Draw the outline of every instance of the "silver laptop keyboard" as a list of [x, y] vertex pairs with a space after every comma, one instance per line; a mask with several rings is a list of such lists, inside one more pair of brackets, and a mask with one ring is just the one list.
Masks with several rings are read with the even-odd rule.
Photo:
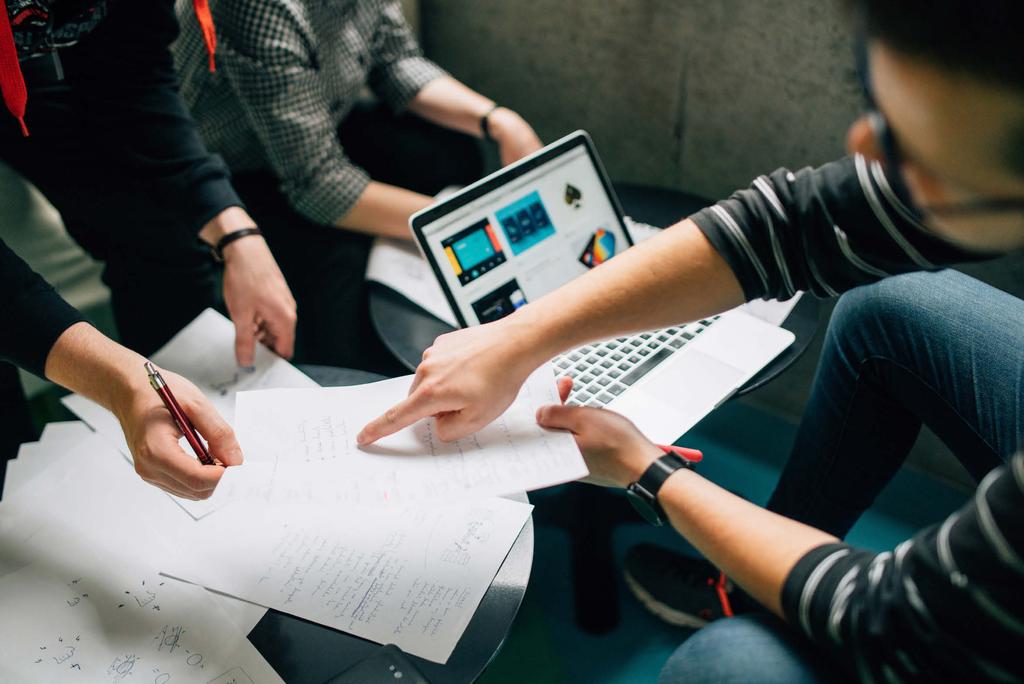
[[567, 404], [600, 407], [607, 405], [631, 386], [677, 352], [720, 317], [714, 317], [682, 326], [652, 331], [584, 346], [553, 358], [558, 377], [572, 377], [574, 381], [572, 391], [567, 400]]

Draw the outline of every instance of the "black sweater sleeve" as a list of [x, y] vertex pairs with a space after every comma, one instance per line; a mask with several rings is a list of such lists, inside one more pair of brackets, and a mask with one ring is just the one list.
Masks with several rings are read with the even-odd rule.
[[875, 553], [836, 543], [822, 546], [807, 553], [789, 574], [782, 591], [782, 605], [788, 620], [824, 649], [856, 680], [879, 682], [1012, 682], [1024, 680], [1020, 651], [1024, 626], [1024, 454], [1018, 454], [1006, 465], [990, 473], [979, 486], [974, 498], [942, 523], [926, 529], [889, 552]]
[[759, 298], [787, 299], [800, 289], [824, 297], [835, 296], [847, 290], [895, 274], [918, 270], [932, 270], [941, 266], [987, 257], [966, 252], [935, 236], [920, 224], [891, 187], [880, 164], [858, 156], [795, 172], [782, 169], [756, 179], [750, 187], [691, 216], [737, 275], [748, 301]]
[[43, 378], [45, 363], [50, 350], [57, 339], [68, 327], [84, 319], [81, 314], [60, 297], [51, 286], [47, 283], [0, 240], [0, 359], [13, 363]]
[[112, 5], [110, 12], [97, 28], [63, 53], [66, 77], [76, 96], [75, 116], [84, 117], [108, 156], [106, 163], [115, 164], [135, 178], [146, 181], [145, 189], [154, 211], [173, 211], [181, 217], [180, 225], [193, 239], [203, 225], [227, 207], [243, 205], [231, 185], [229, 173], [221, 158], [208, 152], [180, 95], [170, 47], [179, 32], [172, 0], [121, 0]]

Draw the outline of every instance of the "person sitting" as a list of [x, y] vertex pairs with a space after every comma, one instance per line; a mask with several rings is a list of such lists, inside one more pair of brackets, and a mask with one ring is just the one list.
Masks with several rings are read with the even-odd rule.
[[[184, 95], [208, 145], [228, 161], [237, 189], [264, 232], [304, 315], [297, 332], [296, 360], [394, 373], [398, 368], [371, 329], [363, 275], [373, 235], [410, 239], [409, 216], [432, 203], [432, 196], [447, 186], [468, 184], [483, 175], [483, 164], [476, 138], [485, 137], [497, 143], [502, 163], [508, 164], [540, 148], [540, 140], [523, 118], [461, 84], [423, 56], [396, 0], [353, 2], [219, 0], [211, 5], [217, 32], [217, 70], [210, 72], [200, 25], [184, 21], [176, 52]], [[181, 0], [177, 6], [183, 19], [193, 12], [191, 1]], [[361, 98], [367, 88], [378, 98], [372, 103]]]
[[[842, 294], [829, 327], [812, 395], [789, 460], [765, 510], [707, 481], [647, 440], [624, 417], [599, 409], [548, 405], [537, 413], [540, 424], [573, 432], [596, 481], [621, 488], [645, 480], [647, 512], [664, 517], [707, 558], [767, 610], [715, 621], [682, 644], [662, 671], [661, 682], [946, 681], [1020, 681], [1024, 597], [1024, 301], [942, 266], [1024, 248], [1024, 44], [1018, 37], [1024, 6], [1012, 0], [845, 0], [865, 36], [869, 112], [850, 127], [846, 140], [852, 156], [816, 169], [778, 170], [499, 321], [441, 336], [425, 353], [409, 396], [363, 428], [357, 440], [365, 445], [427, 416], [435, 416], [435, 434], [448, 441], [472, 433], [508, 407], [529, 372], [561, 351], [586, 342], [706, 317], [755, 298], [787, 298], [800, 289], [825, 298]], [[840, 540], [897, 470], [923, 421], [944, 439], [979, 484], [972, 498], [955, 513], [883, 553], [853, 547]], [[714, 568], [690, 583], [647, 585], [656, 599], [685, 611], [710, 605], [726, 586]], [[660, 472], [661, 487], [648, 478]]]

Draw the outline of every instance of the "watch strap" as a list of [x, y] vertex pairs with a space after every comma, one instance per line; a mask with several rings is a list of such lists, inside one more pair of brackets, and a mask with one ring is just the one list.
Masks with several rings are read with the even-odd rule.
[[660, 508], [657, 499], [658, 493], [666, 480], [677, 471], [684, 468], [693, 468], [690, 463], [676, 454], [670, 452], [654, 461], [645, 471], [636, 484], [652, 497], [651, 504]]
[[678, 453], [675, 448], [658, 445], [666, 454], [651, 463], [638, 480], [627, 487], [627, 497], [642, 516], [653, 525], [659, 526], [665, 523], [667, 516], [658, 499], [658, 495], [666, 480], [673, 474], [681, 469], [695, 469], [694, 463], [697, 459], [685, 458]]

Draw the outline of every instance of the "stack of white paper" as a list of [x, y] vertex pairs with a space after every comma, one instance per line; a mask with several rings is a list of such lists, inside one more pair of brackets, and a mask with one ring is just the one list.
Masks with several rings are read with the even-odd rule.
[[[7, 596], [30, 595], [47, 588], [63, 597], [65, 574], [90, 578], [90, 595], [121, 596], [112, 586], [126, 583], [120, 571], [102, 572], [109, 567], [129, 569], [139, 591], [178, 585], [169, 578], [148, 579], [156, 570], [224, 593], [196, 590], [184, 598], [192, 624], [204, 620], [240, 644], [268, 606], [381, 643], [395, 643], [405, 651], [438, 662], [446, 662], [533, 508], [510, 500], [487, 498], [443, 506], [362, 508], [232, 504], [197, 522], [123, 465], [119, 453], [94, 435], [61, 453], [41, 474], [9, 493], [0, 507], [0, 595], [5, 609], [0, 617], [0, 643], [12, 643], [10, 652], [0, 647], [6, 661], [23, 666], [16, 653], [39, 635], [88, 630], [105, 646], [100, 661], [119, 648], [141, 654], [136, 637], [154, 627], [135, 620], [123, 635], [106, 601], [89, 610], [85, 624], [71, 619], [76, 613], [40, 612], [39, 630], [13, 636], [14, 626], [28, 619], [22, 600], [7, 602]], [[45, 676], [30, 676], [25, 681], [60, 679], [49, 670]], [[255, 682], [276, 680], [256, 679], [251, 664], [244, 667]], [[30, 671], [12, 668], [19, 676]]]
[[21, 483], [5, 482], [4, 501], [0, 505], [0, 674], [2, 681], [121, 681], [255, 683], [282, 681], [245, 637], [265, 609], [159, 575], [153, 561], [170, 555], [162, 531], [181, 537], [176, 524], [197, 524], [156, 490], [143, 484], [123, 463], [121, 456], [79, 422], [46, 432], [30, 454], [21, 454], [18, 460], [33, 458], [47, 463], [35, 476]]
[[[52, 441], [24, 448], [0, 511], [0, 537], [10, 532], [0, 570], [11, 578], [0, 594], [37, 591], [28, 575], [52, 580], [84, 562], [64, 543], [39, 545], [48, 536], [24, 531], [46, 529], [94, 549], [95, 562], [102, 564], [109, 545], [118, 551], [106, 559], [115, 563], [123, 551], [164, 573], [217, 591], [196, 594], [244, 637], [268, 606], [381, 643], [394, 643], [410, 653], [445, 663], [530, 514], [530, 505], [492, 497], [576, 479], [588, 473], [571, 435], [537, 427], [535, 409], [558, 399], [550, 367], [533, 374], [513, 406], [493, 425], [451, 445], [438, 441], [428, 420], [364, 449], [357, 449], [353, 439], [360, 427], [406, 395], [411, 377], [356, 387], [246, 391], [258, 388], [308, 386], [313, 381], [262, 349], [255, 374], [238, 374], [233, 358], [233, 327], [210, 310], [177, 335], [153, 360], [191, 379], [235, 425], [246, 459], [243, 465], [227, 469], [214, 497], [198, 506], [186, 501], [187, 516], [170, 496], [141, 481], [117, 450], [127, 451], [113, 416], [78, 396], [66, 402], [101, 433], [85, 435], [82, 425], [49, 428]], [[104, 603], [87, 624], [103, 632], [110, 624]], [[108, 580], [86, 563], [79, 574], [101, 584]], [[137, 649], [136, 642], [120, 637], [108, 643]], [[133, 624], [134, 636], [149, 628]], [[203, 611], [192, 605], [194, 618]]]

